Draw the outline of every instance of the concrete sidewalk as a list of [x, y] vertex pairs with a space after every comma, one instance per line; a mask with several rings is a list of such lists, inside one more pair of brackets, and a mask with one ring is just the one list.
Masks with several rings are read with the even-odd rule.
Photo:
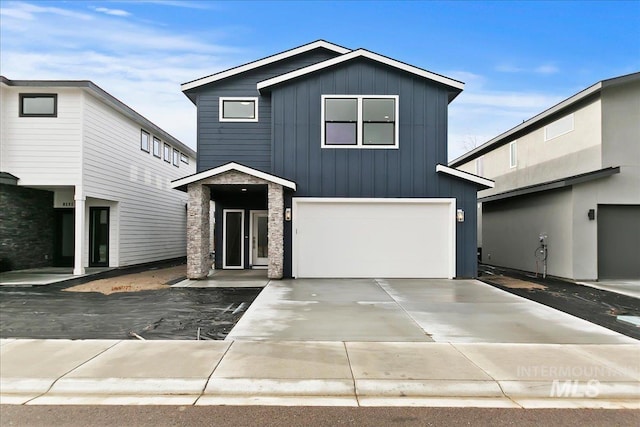
[[640, 345], [619, 344], [581, 345], [405, 342], [289, 342], [193, 341], [24, 340], [0, 339], [0, 402], [4, 404], [54, 405], [71, 404], [272, 405], [425, 406], [607, 408], [640, 408]]

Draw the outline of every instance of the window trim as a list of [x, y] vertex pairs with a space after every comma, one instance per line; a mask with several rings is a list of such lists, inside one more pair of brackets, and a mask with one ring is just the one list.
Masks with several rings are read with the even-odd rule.
[[183, 163], [188, 165], [189, 163], [189, 158], [186, 154], [181, 152], [180, 155], [180, 161]]
[[172, 148], [169, 144], [165, 142], [163, 146], [163, 160], [166, 162], [171, 164], [172, 158]]
[[[258, 114], [259, 98], [257, 97], [219, 97], [219, 122], [258, 122], [259, 120]], [[223, 117], [223, 109], [224, 101], [248, 101], [254, 103], [254, 118], [227, 118]]]
[[[575, 130], [575, 113], [571, 113], [564, 116], [548, 124], [544, 128], [544, 141], [546, 142], [567, 134]], [[570, 129], [563, 131], [552, 136], [549, 136], [548, 133], [549, 127], [565, 119], [569, 119], [571, 124]]]
[[[19, 93], [19, 117], [57, 117], [58, 109], [57, 110], [58, 98], [58, 94], [52, 93]], [[25, 98], [42, 98], [44, 97], [53, 99], [53, 113], [39, 114], [32, 114], [24, 112], [24, 102], [23, 102]]]
[[517, 166], [517, 141], [513, 141], [509, 143], [509, 164], [511, 169], [516, 168]]
[[[141, 151], [148, 153], [150, 153], [151, 149], [151, 134], [143, 129], [141, 129], [140, 140], [140, 147]], [[144, 141], [143, 137], [146, 136], [146, 148], [144, 147], [143, 142]]]
[[[152, 146], [153, 148], [153, 156], [157, 158], [162, 158], [162, 141], [158, 138], [155, 136], [153, 136]], [[156, 155], [155, 147], [156, 149], [156, 141], [157, 143], [158, 148], [158, 152]]]
[[[399, 95], [380, 95], [372, 94], [370, 95], [321, 95], [321, 120], [320, 124], [321, 130], [321, 148], [340, 149], [399, 149]], [[356, 144], [349, 145], [325, 144], [325, 99], [357, 99]], [[363, 144], [364, 123], [363, 116], [363, 99], [394, 99], [395, 103], [394, 138], [394, 145], [369, 145]]]
[[173, 151], [172, 162], [173, 166], [178, 167], [179, 167], [180, 161], [180, 153], [178, 149], [174, 148], [173, 147]]

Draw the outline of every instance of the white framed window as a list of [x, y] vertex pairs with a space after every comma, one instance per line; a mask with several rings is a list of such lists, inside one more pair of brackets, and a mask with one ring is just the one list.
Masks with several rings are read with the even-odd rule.
[[180, 154], [179, 150], [178, 150], [174, 148], [173, 151], [173, 165], [177, 167], [179, 167], [179, 162]]
[[258, 97], [219, 97], [219, 122], [258, 122]]
[[517, 165], [517, 141], [514, 141], [509, 144], [509, 160], [510, 168], [515, 168]]
[[146, 152], [149, 153], [150, 151], [150, 134], [144, 130], [141, 130], [140, 145], [141, 150]]
[[171, 147], [169, 144], [165, 143], [163, 148], [164, 150], [164, 154], [163, 158], [165, 162], [170, 163], [171, 163]]
[[33, 94], [19, 94], [19, 117], [57, 117], [57, 94]]
[[476, 175], [481, 176], [485, 175], [484, 174], [483, 159], [483, 157], [478, 157], [475, 161], [475, 167]]
[[153, 139], [153, 155], [158, 158], [161, 158], [161, 140], [158, 138], [154, 136]]
[[321, 144], [323, 148], [360, 148], [383, 149], [398, 148], [399, 138], [398, 114], [399, 104], [397, 95], [322, 95], [321, 100]]
[[186, 154], [182, 153], [180, 153], [180, 160], [182, 163], [189, 164], [189, 158]]
[[551, 123], [544, 128], [544, 140], [547, 141], [568, 133], [574, 130], [574, 113], [573, 113], [566, 116]]

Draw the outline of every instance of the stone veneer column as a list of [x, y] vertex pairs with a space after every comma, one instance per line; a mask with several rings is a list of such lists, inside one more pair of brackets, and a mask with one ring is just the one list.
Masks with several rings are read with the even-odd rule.
[[284, 252], [284, 207], [283, 188], [280, 184], [268, 183], [268, 278], [273, 279], [281, 279], [283, 276]]
[[187, 277], [190, 279], [201, 279], [206, 278], [211, 268], [210, 253], [210, 240], [209, 236], [210, 226], [210, 187], [198, 183], [188, 184], [187, 232]]

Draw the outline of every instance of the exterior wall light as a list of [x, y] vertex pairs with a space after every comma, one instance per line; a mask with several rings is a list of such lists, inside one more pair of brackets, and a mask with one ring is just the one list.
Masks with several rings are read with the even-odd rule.
[[456, 216], [457, 222], [464, 222], [464, 214], [465, 214], [463, 209], [457, 209]]
[[595, 220], [595, 209], [589, 209], [588, 212], [588, 219], [591, 220]]
[[286, 207], [284, 217], [285, 215], [285, 221], [291, 221], [292, 215], [292, 213], [291, 208], [287, 208]]

